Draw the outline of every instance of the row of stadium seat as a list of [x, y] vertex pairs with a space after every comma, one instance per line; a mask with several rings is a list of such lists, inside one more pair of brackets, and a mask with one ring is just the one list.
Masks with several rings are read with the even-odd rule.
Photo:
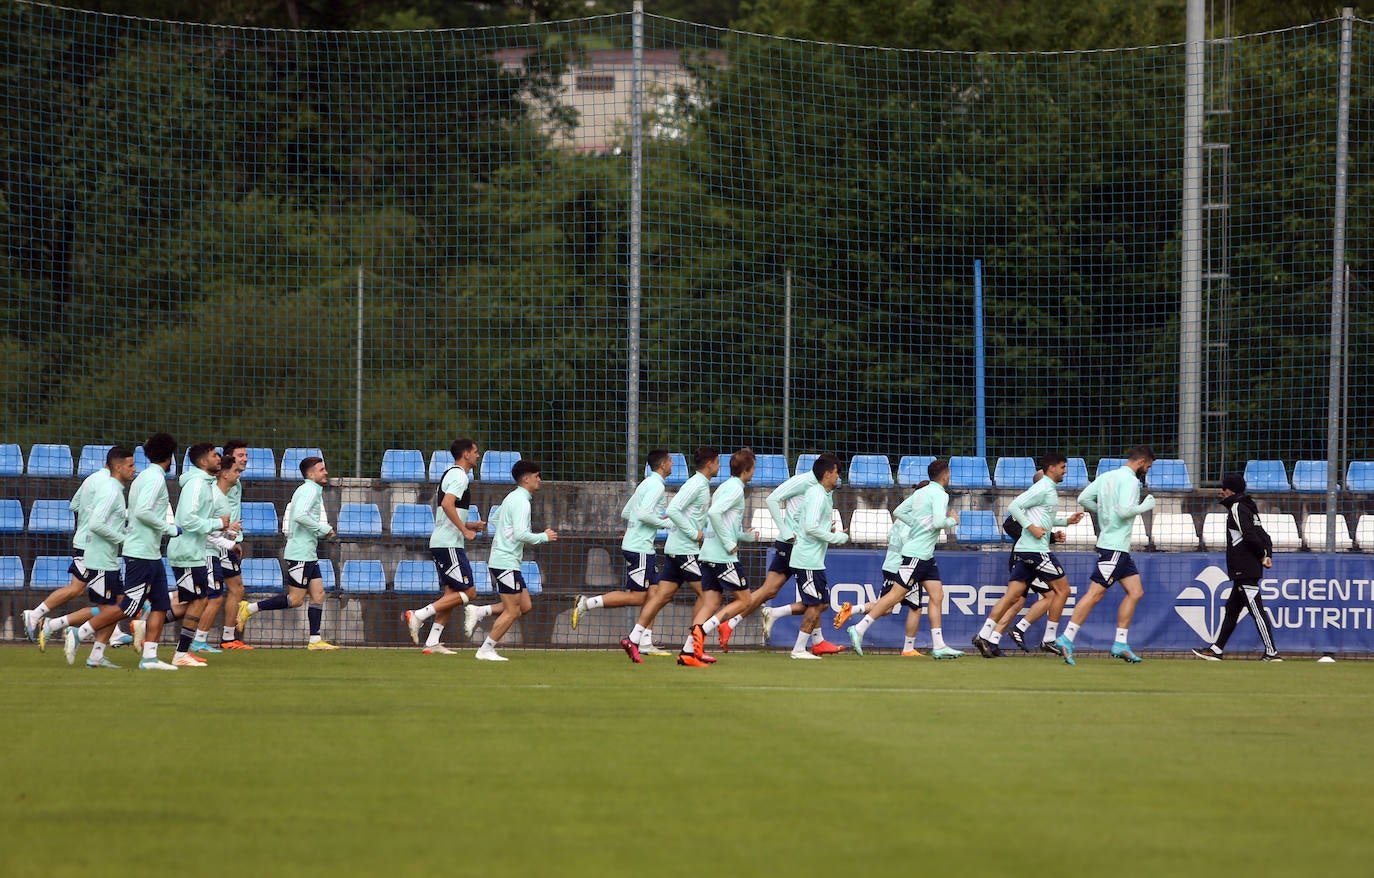
[[[392, 591], [399, 594], [437, 594], [440, 590], [435, 566], [431, 560], [403, 560], [398, 563], [389, 581], [381, 560], [350, 560], [343, 563], [341, 579], [336, 579], [333, 563], [325, 558], [319, 562], [326, 589], [352, 594], [386, 594], [390, 581]], [[70, 580], [68, 569], [72, 559], [68, 556], [38, 556], [26, 578], [23, 562], [18, 556], [0, 556], [0, 590], [19, 590], [28, 587], [38, 590], [51, 590], [67, 585]], [[243, 563], [243, 577], [246, 591], [253, 593], [282, 591], [282, 563], [276, 557], [246, 558]], [[479, 595], [494, 594], [487, 562], [473, 561], [473, 581]], [[524, 561], [521, 571], [531, 595], [542, 594], [542, 573], [536, 561]], [[164, 559], [169, 583], [173, 582], [171, 568]]]
[[[986, 458], [958, 456], [951, 458], [951, 490], [1023, 489], [1029, 486], [1035, 470], [1033, 457], [999, 457], [990, 472]], [[1283, 460], [1250, 460], [1244, 471], [1251, 491], [1259, 493], [1325, 493], [1327, 486], [1327, 462], [1319, 460], [1296, 461], [1291, 478]], [[900, 458], [895, 473], [888, 456], [856, 455], [850, 461], [845, 477], [847, 485], [860, 488], [910, 487], [923, 480], [933, 456], [911, 455]], [[83, 478], [103, 466], [108, 445], [84, 445], [75, 464], [69, 446], [39, 443], [30, 449], [26, 474], [43, 477], [71, 477]], [[381, 480], [388, 482], [437, 482], [454, 460], [448, 450], [435, 450], [427, 460], [419, 449], [387, 449], [382, 457]], [[323, 456], [319, 448], [287, 448], [278, 464], [272, 448], [248, 448], [248, 465], [242, 477], [249, 480], [299, 479], [299, 462], [307, 456]], [[817, 455], [801, 454], [792, 469], [784, 455], [759, 454], [753, 485], [768, 488], [810, 468]], [[1147, 486], [1154, 491], [1192, 492], [1194, 484], [1182, 459], [1163, 459], [1156, 461], [1147, 477]], [[522, 457], [519, 452], [494, 450], [483, 453], [477, 473], [478, 481], [511, 484], [510, 467]], [[1353, 493], [1374, 493], [1374, 461], [1354, 461], [1346, 469], [1345, 488]], [[21, 476], [26, 472], [22, 452], [17, 444], [0, 445], [0, 476]], [[1063, 488], [1079, 491], [1089, 483], [1088, 469], [1083, 458], [1071, 458]], [[675, 487], [684, 483], [691, 474], [684, 454], [673, 452], [674, 469], [667, 482]], [[1119, 467], [1124, 461], [1119, 458], [1101, 458], [1095, 474]], [[712, 482], [717, 485], [729, 477], [729, 454], [721, 454], [721, 472]], [[136, 467], [140, 470], [148, 464], [141, 448], [135, 448]]]

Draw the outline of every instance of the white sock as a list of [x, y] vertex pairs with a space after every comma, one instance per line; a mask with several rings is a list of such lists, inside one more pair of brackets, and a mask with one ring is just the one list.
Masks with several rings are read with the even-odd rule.
[[1114, 642], [1124, 644], [1128, 643], [1128, 628], [1116, 628], [1116, 638]]
[[158, 657], [158, 642], [150, 640], [145, 640], [143, 647], [142, 660], [156, 661]]
[[812, 643], [814, 645], [822, 643], [825, 639], [819, 625], [811, 635]]
[[103, 658], [106, 647], [106, 643], [96, 642], [93, 646], [89, 657], [89, 661], [98, 663]]
[[794, 645], [793, 653], [802, 653], [806, 652], [811, 635], [807, 632], [800, 632]]
[[489, 636], [485, 638], [480, 650], [490, 652], [496, 650], [496, 642]]
[[720, 623], [714, 616], [703, 622], [703, 629], [708, 634], [716, 630], [719, 627]]
[[858, 603], [853, 606], [853, 613], [857, 615], [867, 615], [868, 609], [868, 603]]
[[436, 623], [431, 626], [426, 642], [426, 647], [432, 647], [438, 645], [441, 640], [442, 633], [444, 629], [443, 625]]
[[990, 616], [985, 622], [980, 630], [979, 636], [984, 639], [990, 639], [995, 630], [996, 622]]
[[95, 636], [95, 630], [89, 621], [82, 624], [77, 631], [78, 640], [85, 641], [93, 640]]
[[865, 634], [874, 621], [872, 617], [865, 615], [854, 627], [859, 633], [861, 635]]
[[492, 616], [497, 608], [497, 605], [487, 605], [475, 608], [475, 615], [478, 620], [481, 620]]
[[37, 613], [40, 619], [46, 617], [51, 610], [48, 606], [45, 601], [44, 601], [35, 608], [33, 612]]
[[[1072, 644], [1079, 630], [1079, 625], [1071, 621], [1067, 624], [1063, 633], [1064, 638]], [[1055, 639], [1050, 629], [1047, 629], [1046, 640], [1051, 640]], [[1051, 626], [1056, 623], [1050, 623]]]
[[221, 640], [224, 642], [232, 641], [237, 639], [237, 634], [236, 627], [232, 625], [227, 625], [222, 628]]
[[198, 630], [193, 634], [193, 643], [199, 643], [204, 644], [208, 642], [208, 631]]
[[938, 627], [931, 628], [932, 641], [934, 649], [942, 649], [946, 647], [942, 632], [942, 628]]
[[313, 644], [321, 641], [323, 636], [313, 634], [309, 636], [309, 643]]
[[642, 625], [636, 624], [629, 635], [629, 640], [637, 645], [641, 644], [643, 641], [643, 635], [646, 629], [644, 629]]
[[771, 608], [770, 616], [775, 619], [792, 615], [792, 609], [790, 604], [784, 606]]
[[259, 602], [252, 602], [248, 604], [248, 613], [250, 616], [257, 613], [259, 610]]
[[599, 609], [604, 606], [604, 596], [598, 595], [587, 599], [585, 602], [584, 609], [588, 610]]
[[[1044, 639], [1048, 641], [1052, 641], [1056, 639], [1059, 623], [1055, 621], [1047, 621]], [[1072, 627], [1075, 635], [1078, 629], [1077, 625]], [[1074, 625], [1071, 621], [1068, 625]], [[1068, 638], [1072, 641], [1072, 635]]]
[[1030, 628], [1030, 622], [1023, 617], [1017, 622], [1015, 628], [1024, 634]]
[[1000, 640], [1002, 639], [1002, 633], [997, 631], [994, 629], [986, 638], [989, 642], [995, 645], [1000, 644]]
[[66, 615], [47, 620], [43, 623], [49, 636], [53, 636], [59, 634], [69, 626]]
[[644, 628], [641, 637], [641, 645], [653, 645], [652, 637], [653, 633], [651, 628]]
[[904, 637], [903, 647], [903, 651], [910, 651], [915, 649], [915, 636]]
[[742, 615], [737, 615], [730, 619], [729, 623], [732, 629], [738, 627], [745, 617], [741, 614]]
[[432, 618], [436, 615], [436, 611], [432, 603], [413, 612], [414, 617], [420, 621], [426, 621]]

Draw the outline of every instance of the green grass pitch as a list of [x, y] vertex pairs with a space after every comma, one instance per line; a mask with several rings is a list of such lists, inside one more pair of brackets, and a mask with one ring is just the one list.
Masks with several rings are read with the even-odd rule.
[[[632, 665], [618, 652], [509, 651], [506, 665], [388, 650], [267, 650], [211, 656], [209, 669], [158, 673], [70, 668], [57, 650], [0, 649], [0, 677], [4, 690], [0, 875], [426, 875], [563, 876], [942, 875], [1360, 875], [1370, 870], [1374, 766], [1367, 739], [1374, 722], [1374, 664], [1149, 659], [1138, 667], [1089, 656], [1072, 669], [1049, 657], [954, 661], [844, 655], [804, 664], [779, 653], [734, 653], [710, 669], [679, 668], [668, 658]], [[131, 664], [127, 648], [110, 657]]]

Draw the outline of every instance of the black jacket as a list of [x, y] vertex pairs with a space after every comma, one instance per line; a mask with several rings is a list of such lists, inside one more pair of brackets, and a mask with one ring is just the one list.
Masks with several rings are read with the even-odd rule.
[[1255, 501], [1246, 493], [1232, 495], [1219, 501], [1227, 510], [1227, 544], [1226, 559], [1229, 574], [1233, 580], [1258, 581], [1263, 575], [1262, 560], [1272, 555], [1272, 540], [1258, 522], [1258, 514]]

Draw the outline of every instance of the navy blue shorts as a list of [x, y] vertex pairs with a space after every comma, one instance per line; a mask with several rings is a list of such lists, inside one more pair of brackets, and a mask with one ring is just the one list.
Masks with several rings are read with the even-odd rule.
[[[901, 605], [906, 606], [909, 610], [922, 611], [928, 604], [928, 598], [924, 589], [918, 585], [915, 589], [910, 589], [900, 602]], [[885, 577], [879, 597], [885, 596], [895, 587], [903, 587], [897, 574], [893, 574], [885, 571]]]
[[124, 560], [124, 591], [127, 601], [122, 605], [125, 615], [131, 618], [137, 615], [144, 600], [148, 601], [153, 611], [164, 612], [172, 608], [165, 566], [160, 559], [142, 559], [130, 558], [126, 556]]
[[789, 578], [793, 573], [790, 567], [790, 559], [793, 543], [778, 540], [773, 543], [773, 552], [769, 564], [767, 572], [780, 574]]
[[903, 557], [899, 573], [901, 584], [909, 590], [914, 590], [923, 582], [940, 580], [938, 565], [933, 558], [921, 560], [911, 557]]
[[173, 570], [179, 599], [184, 603], [189, 603], [196, 600], [210, 596], [210, 582], [209, 569], [204, 565], [193, 567], [179, 567], [174, 565]]
[[829, 605], [830, 596], [825, 570], [792, 570], [797, 580], [798, 593], [802, 604], [807, 607]]
[[308, 588], [310, 581], [317, 579], [323, 579], [318, 561], [288, 561], [286, 570], [283, 576], [284, 586], [290, 588]]
[[699, 582], [702, 578], [700, 563], [697, 555], [668, 555], [660, 572], [658, 582], [669, 581], [680, 585], [687, 582]]
[[88, 570], [84, 562], [84, 553], [74, 554], [68, 568], [68, 573], [74, 578], [88, 585], [93, 572]]
[[90, 575], [86, 582], [87, 597], [90, 603], [99, 606], [112, 606], [118, 603], [123, 595], [123, 587], [119, 569], [111, 571], [90, 571]]
[[1013, 552], [1009, 563], [1010, 571], [1010, 581], [1027, 583], [1029, 588], [1041, 593], [1050, 590], [1050, 583], [1064, 578], [1065, 574], [1063, 567], [1054, 553]]
[[1108, 588], [1117, 581], [1133, 576], [1138, 576], [1139, 572], [1129, 552], [1124, 552], [1097, 548], [1098, 561], [1090, 580]]
[[745, 576], [737, 562], [729, 562], [719, 563], [702, 561], [701, 565], [702, 569], [702, 585], [703, 591], [746, 591], [749, 587]]
[[490, 574], [496, 590], [499, 594], [518, 594], [526, 589], [526, 583], [520, 570], [501, 570], [491, 569]]
[[639, 553], [621, 550], [627, 566], [624, 590], [635, 592], [642, 592], [647, 591], [648, 587], [658, 581], [657, 559], [655, 552]]
[[447, 589], [458, 592], [464, 592], [474, 587], [472, 568], [464, 549], [455, 547], [433, 547], [431, 553], [438, 573], [440, 584]]
[[242, 555], [238, 547], [227, 551], [221, 551], [218, 557], [214, 558], [213, 571], [215, 581], [222, 583], [227, 579], [241, 577], [242, 573]]

